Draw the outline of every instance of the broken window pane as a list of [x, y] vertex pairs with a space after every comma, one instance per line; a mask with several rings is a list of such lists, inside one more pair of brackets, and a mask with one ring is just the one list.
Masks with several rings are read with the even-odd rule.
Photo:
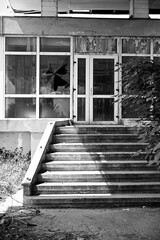
[[30, 37], [7, 37], [6, 39], [5, 46], [5, 50], [8, 51], [17, 51], [21, 52], [19, 51], [26, 52], [35, 52], [36, 50], [36, 38]]
[[68, 98], [42, 98], [44, 99], [40, 99], [40, 118], [69, 118], [70, 116], [70, 99]]
[[6, 63], [5, 71], [6, 69], [5, 80], [5, 90], [6, 94], [31, 94], [36, 92], [36, 57], [34, 56], [30, 56], [12, 55], [8, 55], [7, 57], [6, 55], [6, 60], [5, 65]]
[[8, 118], [35, 118], [36, 116], [36, 99], [34, 98], [6, 98], [5, 106], [5, 117]]
[[70, 57], [68, 56], [41, 56], [40, 61], [40, 94], [69, 94], [70, 92]]
[[68, 38], [41, 38], [40, 41], [40, 51], [43, 52], [70, 52], [70, 39]]
[[122, 39], [122, 53], [127, 53], [144, 54], [150, 54], [150, 39], [146, 38], [128, 38], [130, 37]]

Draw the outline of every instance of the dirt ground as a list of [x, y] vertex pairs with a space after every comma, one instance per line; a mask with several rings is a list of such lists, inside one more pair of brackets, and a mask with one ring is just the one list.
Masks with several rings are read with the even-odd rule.
[[11, 209], [5, 216], [1, 217], [1, 223], [3, 219], [3, 224], [0, 224], [0, 240], [9, 240], [13, 239], [30, 240], [51, 240], [49, 239], [58, 240], [160, 240], [160, 208], [151, 208], [151, 209], [143, 207], [144, 208], [103, 209], [39, 209], [41, 210], [23, 208], [20, 210]]

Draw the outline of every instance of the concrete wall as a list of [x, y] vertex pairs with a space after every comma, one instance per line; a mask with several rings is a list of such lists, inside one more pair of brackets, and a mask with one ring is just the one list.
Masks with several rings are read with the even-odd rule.
[[17, 147], [23, 147], [24, 151], [24, 153], [26, 153], [31, 150], [31, 156], [33, 156], [36, 149], [38, 145], [40, 140], [49, 120], [32, 120], [28, 119], [26, 120], [0, 120], [0, 148], [4, 147], [9, 150], [13, 150]]
[[0, 27], [1, 34], [8, 35], [16, 34], [21, 35], [26, 34], [24, 35], [43, 36], [79, 36], [83, 35], [88, 36], [96, 35], [101, 36], [122, 36], [120, 37], [127, 36], [139, 36], [137, 37], [148, 36], [152, 37], [155, 36], [160, 36], [160, 20], [142, 19], [88, 19], [58, 18], [44, 17], [46, 18], [32, 17], [28, 18], [24, 17], [4, 17], [2, 20], [2, 24], [3, 28]]
[[31, 134], [28, 132], [0, 132], [0, 148], [4, 148], [3, 147], [7, 150], [11, 150], [13, 151], [17, 148], [19, 148], [23, 147], [23, 152], [24, 154], [28, 153], [31, 149]]

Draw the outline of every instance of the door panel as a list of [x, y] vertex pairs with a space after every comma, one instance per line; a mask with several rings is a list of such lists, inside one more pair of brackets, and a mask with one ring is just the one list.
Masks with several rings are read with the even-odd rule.
[[93, 122], [98, 121], [102, 122], [105, 121], [114, 121], [114, 99], [108, 98], [93, 98]]

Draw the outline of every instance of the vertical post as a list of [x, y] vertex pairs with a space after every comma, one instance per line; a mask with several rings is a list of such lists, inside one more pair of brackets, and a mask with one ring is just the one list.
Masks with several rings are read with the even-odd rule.
[[149, 0], [130, 0], [129, 12], [130, 18], [149, 18]]
[[0, 119], [3, 119], [4, 117], [4, 90], [5, 86], [3, 85], [5, 85], [4, 76], [4, 43], [3, 28], [3, 18], [1, 15], [0, 20], [0, 34], [1, 32], [0, 37], [0, 64], [1, 62], [0, 67], [0, 80], [1, 84], [0, 91]]
[[58, 0], [41, 0], [41, 14], [43, 18], [43, 16], [48, 17], [57, 17], [58, 15]]

